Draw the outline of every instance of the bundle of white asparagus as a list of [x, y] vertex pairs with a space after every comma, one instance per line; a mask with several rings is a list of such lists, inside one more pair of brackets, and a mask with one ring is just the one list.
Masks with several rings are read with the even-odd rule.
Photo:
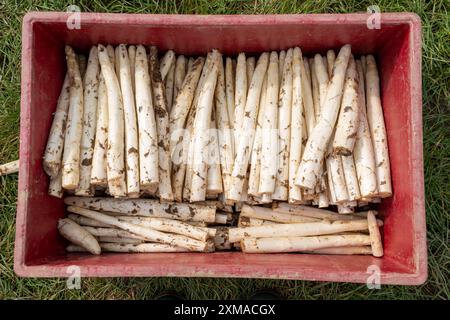
[[[154, 206], [198, 205], [213, 204], [214, 208], [228, 213], [216, 213], [216, 219], [228, 224], [237, 218], [230, 211], [245, 211], [246, 205], [285, 204], [316, 206], [320, 208], [335, 206], [339, 214], [353, 214], [356, 208], [378, 202], [392, 194], [387, 138], [380, 96], [379, 74], [373, 55], [353, 57], [350, 45], [343, 46], [337, 54], [330, 49], [325, 56], [317, 54], [310, 58], [304, 57], [299, 47], [263, 53], [258, 57], [250, 57], [241, 52], [236, 58], [222, 56], [219, 51], [213, 50], [204, 57], [186, 57], [169, 50], [160, 58], [156, 47], [122, 44], [115, 47], [99, 45], [91, 48], [88, 59], [66, 45], [67, 72], [57, 105], [43, 161], [44, 170], [50, 177], [49, 194], [61, 198], [64, 192], [86, 197], [110, 195], [115, 198], [100, 198], [106, 208], [127, 198], [153, 198]], [[227, 248], [232, 246], [218, 239], [219, 247]], [[126, 251], [151, 250], [127, 248], [135, 243], [127, 243]], [[87, 207], [94, 210], [116, 212], [110, 209]], [[226, 229], [222, 229], [220, 238], [227, 239]], [[157, 245], [154, 250], [165, 250], [166, 241], [163, 247]]]
[[122, 44], [116, 47], [99, 45], [92, 47], [85, 68], [81, 54], [77, 56], [70, 46], [66, 47], [67, 71], [44, 156], [44, 169], [50, 177], [50, 194], [61, 198], [63, 190], [69, 190], [77, 195], [92, 196], [96, 190], [102, 190], [114, 197], [136, 198], [142, 195], [158, 197], [161, 201], [194, 202], [217, 199], [229, 204], [244, 202], [256, 204], [284, 201], [291, 203], [316, 205], [322, 208], [337, 204], [340, 213], [351, 213], [357, 205], [377, 201], [392, 194], [386, 132], [380, 99], [379, 78], [374, 56], [369, 55], [355, 61], [349, 45], [342, 46], [337, 56], [331, 49], [325, 57], [317, 54], [312, 58], [304, 58], [299, 47], [280, 52], [264, 52], [257, 59], [240, 53], [236, 60], [224, 57], [215, 49], [205, 57], [187, 58], [168, 50], [159, 61], [157, 48]]
[[376, 257], [383, 257], [383, 248], [379, 228], [383, 223], [375, 217], [376, 211], [361, 212], [356, 215], [351, 214], [343, 215], [330, 211], [304, 206], [286, 204], [272, 209], [261, 207], [244, 205], [239, 220], [238, 227], [228, 229], [228, 243], [238, 243], [238, 247], [244, 252], [251, 253], [298, 252], [325, 254], [371, 254]]
[[64, 202], [68, 205], [68, 217], [59, 221], [58, 228], [62, 236], [72, 242], [67, 248], [67, 252], [89, 252], [96, 255], [102, 252], [127, 252], [134, 253], [157, 252], [212, 252], [218, 250], [231, 250], [233, 246], [247, 253], [297, 252], [327, 254], [371, 254], [376, 257], [383, 257], [383, 247], [379, 229], [384, 223], [376, 218], [377, 211], [368, 211], [345, 215], [322, 209], [285, 203], [279, 203], [272, 208], [244, 205], [240, 214], [236, 227], [226, 226], [229, 221], [226, 213], [216, 211], [215, 203], [205, 204], [164, 203], [151, 199], [119, 199], [88, 197], [67, 197]]
[[220, 240], [226, 237], [223, 231], [217, 233], [217, 227], [209, 227], [209, 225], [225, 225], [228, 221], [227, 213], [218, 212], [214, 203], [196, 204], [172, 203], [161, 203], [157, 200], [149, 199], [118, 199], [91, 197], [66, 197], [64, 201], [67, 205], [68, 217], [59, 221], [58, 226], [61, 235], [72, 243], [66, 249], [70, 252], [87, 252], [98, 254], [103, 251], [110, 252], [211, 252], [217, 249], [228, 249], [225, 245], [220, 246]]

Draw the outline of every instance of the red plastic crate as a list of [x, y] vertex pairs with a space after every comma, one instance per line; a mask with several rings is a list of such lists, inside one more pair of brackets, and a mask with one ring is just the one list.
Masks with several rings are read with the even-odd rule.
[[[244, 16], [142, 15], [81, 13], [81, 29], [68, 30], [66, 23], [69, 13], [29, 13], [24, 17], [22, 35], [22, 76], [19, 195], [18, 200], [14, 268], [18, 276], [35, 277], [67, 276], [67, 267], [74, 264], [80, 267], [82, 276], [106, 277], [119, 276], [239, 277], [293, 279], [365, 283], [369, 275], [368, 269], [372, 264], [380, 268], [382, 284], [395, 284], [420, 285], [427, 279], [427, 258], [422, 149], [421, 62], [421, 23], [417, 15], [408, 13], [381, 14], [381, 29], [367, 29], [368, 14], [286, 15]], [[369, 256], [338, 256], [295, 254], [245, 254], [237, 252], [197, 253], [108, 254], [98, 256], [79, 254], [65, 254], [64, 247], [66, 242], [57, 234], [56, 221], [65, 215], [63, 201], [47, 195], [48, 178], [42, 168], [42, 157], [65, 72], [64, 44], [69, 44], [79, 51], [88, 52], [90, 45], [99, 43], [155, 44], [162, 51], [173, 48], [177, 53], [188, 55], [204, 54], [215, 47], [227, 55], [234, 55], [241, 51], [257, 53], [263, 51], [284, 49], [298, 45], [306, 55], [318, 52], [324, 53], [331, 48], [336, 49], [349, 42], [355, 55], [374, 53], [378, 62], [380, 72], [382, 99], [388, 136], [394, 196], [383, 201], [379, 210], [384, 218], [384, 257], [380, 259]]]

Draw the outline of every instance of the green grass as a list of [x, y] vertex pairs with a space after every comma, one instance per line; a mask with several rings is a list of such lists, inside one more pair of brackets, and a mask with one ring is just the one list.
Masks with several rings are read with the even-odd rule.
[[[416, 287], [392, 286], [382, 286], [381, 290], [368, 290], [364, 285], [293, 281], [234, 279], [143, 278], [83, 279], [82, 290], [67, 290], [63, 279], [23, 279], [15, 276], [13, 270], [13, 252], [15, 228], [15, 204], [17, 196], [17, 176], [0, 177], [0, 298], [19, 299], [110, 299], [151, 298], [164, 290], [175, 290], [191, 299], [224, 299], [245, 298], [254, 290], [262, 288], [277, 288], [284, 297], [291, 299], [444, 299], [450, 298], [449, 287], [450, 252], [449, 247], [450, 177], [450, 63], [450, 3], [446, 0], [425, 1], [413, 0], [396, 1], [392, 0], [368, 1], [279, 1], [188, 0], [168, 1], [106, 1], [94, 0], [76, 2], [85, 11], [108, 12], [221, 14], [292, 13], [341, 13], [365, 11], [369, 5], [378, 4], [382, 11], [404, 11], [415, 12], [421, 17], [423, 25], [423, 96], [424, 156], [429, 257], [429, 279], [424, 285]], [[64, 10], [69, 3], [61, 0], [51, 1], [5, 1], [0, 6], [0, 164], [18, 158], [19, 128], [21, 17], [29, 10]]]

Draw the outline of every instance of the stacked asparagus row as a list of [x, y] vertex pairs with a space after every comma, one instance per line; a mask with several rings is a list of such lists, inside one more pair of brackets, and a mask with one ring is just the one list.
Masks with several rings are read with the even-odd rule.
[[60, 234], [73, 243], [66, 248], [70, 252], [88, 252], [98, 255], [101, 251], [112, 252], [210, 252], [215, 250], [217, 244], [217, 249], [227, 249], [219, 244], [223, 243], [224, 231], [216, 232], [216, 227], [210, 227], [211, 225], [222, 226], [227, 224], [231, 218], [230, 213], [216, 211], [217, 204], [211, 201], [201, 205], [197, 204], [174, 204], [164, 203], [151, 199], [137, 199], [133, 200], [92, 197], [66, 197], [64, 201], [68, 206], [69, 217], [59, 220], [58, 227]]
[[[243, 218], [251, 205], [289, 202], [298, 205], [315, 205], [322, 209], [335, 204], [339, 213], [352, 214], [356, 208], [392, 195], [386, 133], [380, 99], [379, 78], [374, 56], [368, 55], [355, 60], [348, 45], [343, 46], [337, 55], [330, 49], [325, 57], [318, 54], [308, 60], [298, 47], [279, 52], [262, 53], [257, 59], [240, 53], [235, 61], [214, 50], [205, 57], [187, 58], [170, 50], [159, 61], [156, 47], [128, 46], [122, 44], [116, 47], [99, 45], [91, 48], [88, 60], [66, 45], [67, 72], [59, 99], [44, 156], [44, 169], [50, 177], [49, 194], [62, 198], [64, 190], [78, 196], [110, 195], [116, 198], [154, 197], [163, 202], [189, 202], [200, 206], [207, 200], [216, 200], [215, 205], [221, 207], [233, 205]], [[216, 248], [231, 248], [226, 227], [217, 231]], [[129, 224], [141, 222], [133, 219]]]
[[193, 60], [168, 50], [159, 63], [156, 47], [131, 46], [105, 47], [101, 45], [92, 47], [85, 72], [81, 56], [77, 57], [70, 47], [66, 47], [67, 72], [44, 157], [44, 168], [51, 178], [50, 194], [61, 197], [64, 189], [82, 196], [93, 196], [96, 188], [116, 197], [136, 198], [143, 194], [159, 197], [162, 201], [195, 202], [218, 198], [231, 204], [243, 201], [255, 204], [278, 201], [327, 207], [331, 204], [336, 205], [341, 213], [351, 212], [358, 203], [376, 202], [392, 194], [386, 133], [380, 99], [378, 71], [373, 56], [353, 58], [349, 45], [343, 46], [336, 58], [334, 51], [329, 51], [326, 57], [318, 54], [311, 59], [303, 58], [299, 47], [280, 52], [262, 53], [258, 59], [240, 53], [235, 64], [231, 58], [223, 59], [217, 50]]
[[228, 241], [234, 244], [244, 252], [251, 253], [296, 252], [327, 254], [371, 254], [376, 257], [383, 257], [383, 250], [379, 227], [383, 225], [383, 221], [375, 219], [376, 211], [360, 212], [356, 215], [352, 214], [338, 214], [334, 212], [300, 205], [291, 205], [287, 203], [280, 203], [279, 207], [271, 208], [244, 205], [239, 218], [238, 227], [229, 229]]
[[117, 199], [93, 197], [66, 197], [65, 202], [68, 206], [69, 217], [59, 220], [58, 228], [61, 234], [73, 243], [67, 247], [67, 252], [88, 252], [98, 255], [101, 251], [108, 252], [212, 252], [216, 250], [229, 250], [234, 248], [248, 253], [298, 252], [326, 254], [371, 254], [378, 258], [384, 254], [379, 228], [383, 225], [382, 221], [375, 218], [376, 210], [343, 215], [330, 211], [305, 206], [280, 203], [272, 208], [244, 205], [238, 219], [236, 228], [231, 220], [235, 217], [230, 212], [216, 211], [217, 207], [230, 211], [228, 207], [223, 207], [215, 201], [209, 201], [202, 204], [164, 203], [151, 199]]

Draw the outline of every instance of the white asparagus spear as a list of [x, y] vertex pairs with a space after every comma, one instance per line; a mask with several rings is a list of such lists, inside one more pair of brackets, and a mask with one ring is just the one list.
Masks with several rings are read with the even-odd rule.
[[264, 115], [262, 125], [262, 141], [261, 162], [261, 166], [259, 188], [259, 193], [262, 194], [263, 200], [267, 200], [268, 195], [273, 193], [275, 189], [275, 180], [277, 173], [278, 163], [278, 105], [279, 83], [279, 68], [278, 55], [274, 50], [270, 54], [270, 60], [267, 71], [267, 81], [266, 100], [264, 108]]
[[279, 224], [275, 224], [259, 226], [239, 228], [231, 228], [229, 231], [229, 242], [237, 242], [246, 237], [259, 238], [270, 238], [275, 236], [278, 237], [300, 237], [333, 234], [349, 231], [355, 231], [368, 230], [368, 225], [367, 220], [363, 219], [359, 220], [339, 221], [324, 221], [308, 223]]
[[135, 80], [134, 82], [135, 76], [135, 68], [136, 50], [136, 46], [132, 45], [131, 44], [128, 48], [128, 55], [130, 63], [130, 72], [132, 81], [132, 85], [133, 93], [135, 93]]
[[246, 60], [246, 64], [247, 82], [247, 92], [248, 92], [255, 68], [255, 64], [256, 62], [255, 57], [248, 57]]
[[82, 135], [83, 115], [83, 84], [75, 54], [73, 50], [70, 46], [66, 46], [65, 49], [70, 87], [70, 94], [69, 109], [67, 117], [67, 122], [64, 143], [64, 147], [62, 165], [62, 184], [63, 188], [73, 190], [78, 186], [79, 180], [80, 152], [80, 147]]
[[186, 68], [186, 75], [189, 72], [194, 62], [194, 58], [193, 57], [189, 57]]
[[[139, 244], [119, 243], [100, 243], [101, 250], [105, 252], [130, 253], [158, 253], [181, 252], [190, 252], [187, 249], [165, 244], [159, 243], [143, 243]], [[70, 245], [65, 249], [69, 252], [84, 252], [81, 247]]]
[[[179, 198], [179, 193], [182, 192], [182, 200], [187, 202], [191, 201], [190, 200], [192, 181], [193, 170], [194, 152], [194, 145], [193, 136], [194, 124], [197, 107], [198, 106], [194, 105], [190, 112], [188, 116], [186, 128], [189, 136], [185, 137], [186, 144], [183, 148], [186, 152], [186, 165], [181, 166], [179, 170], [176, 171], [175, 180], [176, 185], [177, 189], [176, 191], [177, 193], [176, 197], [177, 201], [182, 201]], [[183, 181], [183, 188], [181, 185], [181, 181]]]
[[79, 214], [101, 222], [106, 223], [144, 238], [148, 241], [157, 242], [178, 246], [194, 251], [204, 251], [206, 247], [206, 243], [201, 241], [192, 239], [185, 236], [171, 234], [165, 233], [123, 221], [115, 217], [104, 214], [94, 211], [86, 209], [74, 207], [68, 207], [73, 211]]
[[119, 88], [121, 83], [120, 78], [120, 47], [118, 46], [116, 46], [114, 51], [115, 55], [115, 56], [114, 60], [110, 59], [112, 60], [110, 61], [114, 61], [114, 68], [117, 79], [119, 83]]
[[80, 175], [79, 184], [75, 191], [75, 195], [86, 196], [94, 195], [94, 190], [90, 183], [93, 155], [95, 142], [95, 138], [97, 119], [98, 91], [99, 79], [99, 64], [97, 47], [93, 46], [90, 51], [89, 57], [84, 79], [83, 126], [83, 131], [80, 146]]
[[217, 50], [213, 50], [210, 65], [210, 71], [206, 78], [203, 86], [200, 91], [198, 101], [196, 114], [193, 129], [193, 133], [194, 153], [192, 169], [193, 170], [191, 187], [190, 202], [204, 201], [206, 196], [207, 170], [207, 166], [209, 150], [209, 129], [215, 89], [217, 80], [218, 70], [218, 65], [221, 58], [221, 54]]
[[326, 98], [324, 102], [325, 105], [319, 121], [309, 136], [297, 174], [296, 184], [307, 189], [313, 189], [316, 185], [319, 179], [319, 172], [322, 167], [325, 154], [327, 150], [327, 145], [332, 135], [338, 113], [344, 84], [345, 72], [351, 52], [350, 44], [342, 47], [336, 60], [333, 75], [328, 88]]
[[81, 54], [78, 54], [77, 56], [77, 60], [80, 72], [81, 77], [83, 82], [84, 82], [84, 78], [87, 64], [87, 60], [85, 55]]
[[285, 50], [281, 50], [279, 54], [279, 75], [280, 83], [283, 75], [283, 73], [285, 60], [286, 56], [286, 52]]
[[161, 77], [160, 68], [158, 63], [157, 48], [153, 45], [150, 49], [150, 68], [152, 88], [154, 108], [158, 135], [158, 147], [159, 185], [158, 195], [161, 201], [173, 201], [174, 198], [172, 190], [170, 172], [171, 160], [169, 146], [170, 135], [169, 128], [169, 117], [165, 98], [164, 85]]
[[303, 110], [304, 112], [306, 128], [307, 137], [309, 138], [311, 135], [315, 125], [316, 124], [314, 106], [312, 93], [311, 80], [309, 70], [309, 65], [307, 59], [303, 59], [303, 63], [301, 65], [301, 70], [302, 92]]
[[196, 204], [201, 205], [211, 206], [215, 207], [218, 210], [229, 213], [234, 213], [232, 205], [229, 205], [224, 202], [220, 200], [207, 200], [203, 202], [199, 202]]
[[95, 197], [68, 197], [64, 199], [64, 203], [68, 205], [86, 208], [93, 210], [112, 212], [116, 212], [125, 215], [148, 216], [152, 217], [169, 218], [186, 221], [201, 221], [211, 223], [215, 221], [216, 206], [181, 203], [160, 203], [159, 201], [150, 199], [118, 199]]
[[340, 110], [336, 126], [336, 130], [333, 142], [333, 153], [347, 156], [352, 154], [356, 138], [358, 127], [359, 106], [358, 87], [358, 78], [355, 61], [352, 56], [349, 61], [346, 73], [346, 78], [343, 91], [342, 104], [341, 102]]
[[[97, 236], [98, 240], [103, 242], [126, 243], [142, 243], [147, 240], [145, 238], [123, 230], [110, 228], [102, 228], [84, 227], [88, 232], [96, 236]], [[209, 238], [214, 238], [216, 234], [216, 229], [210, 228], [200, 228], [207, 232]], [[124, 218], [130, 218], [129, 216]], [[121, 217], [122, 219], [125, 217]]]
[[371, 243], [368, 235], [328, 235], [326, 236], [302, 237], [285, 237], [263, 238], [259, 239], [253, 238], [244, 238], [241, 242], [241, 248], [244, 253], [264, 253], [287, 252], [296, 252], [308, 250], [313, 250], [333, 247], [356, 246], [365, 246]]
[[354, 162], [353, 155], [347, 156], [341, 156], [342, 166], [346, 184], [348, 196], [349, 200], [352, 201], [357, 200], [361, 198], [356, 170]]
[[233, 125], [235, 141], [235, 150], [237, 153], [237, 147], [239, 144], [242, 128], [242, 124], [244, 117], [246, 102], [247, 98], [248, 84], [247, 84], [250, 80], [247, 79], [246, 60], [245, 53], [240, 53], [238, 56], [235, 77], [235, 100], [234, 121]]
[[[180, 141], [180, 148], [177, 147], [176, 159], [172, 159], [172, 184], [174, 197], [174, 201], [182, 203], [184, 192], [187, 200], [188, 198], [188, 191], [183, 189], [184, 184], [188, 185], [187, 181], [185, 181], [185, 176], [187, 175], [188, 157], [190, 146], [191, 137], [193, 129], [193, 119], [196, 117], [191, 115], [195, 109], [193, 108], [190, 113], [187, 124], [186, 129], [178, 129], [185, 131], [185, 134], [182, 141]], [[189, 197], [190, 195], [190, 184], [189, 187]]]
[[173, 63], [166, 77], [165, 82], [165, 89], [167, 104], [167, 108], [169, 113], [169, 115], [172, 108], [172, 106], [174, 98], [175, 75], [175, 63]]
[[[234, 119], [235, 105], [235, 91], [233, 67], [233, 63], [231, 58], [227, 57], [226, 59], [225, 74], [226, 97], [227, 106], [229, 122], [230, 122], [230, 127], [233, 128]], [[233, 140], [233, 144], [234, 146], [234, 142]]]
[[145, 47], [139, 44], [136, 49], [135, 66], [135, 94], [137, 113], [139, 140], [139, 168], [140, 188], [145, 189], [153, 189], [157, 187], [159, 182], [158, 140], [155, 116], [152, 99], [151, 86], [147, 57]]
[[143, 241], [147, 241], [145, 237], [137, 235], [128, 231], [123, 230], [115, 228], [111, 226], [107, 227], [101, 227], [85, 226], [84, 229], [92, 235], [96, 237], [107, 237], [122, 238], [139, 240]]
[[62, 198], [64, 193], [64, 191], [62, 187], [62, 174], [61, 169], [55, 178], [50, 178], [49, 186], [48, 190], [48, 194], [55, 197], [60, 198]]
[[214, 110], [213, 106], [212, 114], [209, 131], [209, 147], [208, 145], [209, 153], [207, 171], [207, 176], [206, 195], [215, 195], [223, 192], [223, 181], [221, 171], [219, 149], [218, 134], [216, 126], [216, 119]]
[[275, 200], [287, 201], [289, 193], [289, 163], [290, 145], [291, 123], [292, 101], [293, 90], [292, 92], [293, 72], [292, 68], [293, 50], [291, 47], [287, 52], [285, 57], [283, 73], [281, 84], [279, 97], [278, 118], [278, 167], [275, 188], [271, 198]]
[[183, 86], [183, 84], [187, 71], [186, 72], [187, 66], [187, 61], [184, 55], [179, 55], [176, 60], [175, 66], [174, 85], [173, 101], [175, 102], [179, 92], [180, 92]]
[[320, 221], [320, 219], [291, 214], [287, 213], [283, 213], [275, 211], [269, 208], [254, 206], [243, 205], [240, 215], [252, 218], [254, 218], [282, 223], [298, 223], [315, 222]]
[[[309, 67], [311, 80], [312, 92], [314, 111], [315, 122], [316, 124], [319, 120], [321, 111], [320, 102], [320, 95], [319, 82], [317, 78], [315, 65], [314, 58], [309, 58], [311, 59], [307, 59], [303, 60], [309, 62]], [[322, 60], [321, 58], [320, 56], [320, 60]]]
[[185, 134], [184, 126], [190, 110], [191, 110], [195, 92], [205, 60], [203, 57], [198, 57], [193, 63], [188, 73], [183, 81], [182, 86], [179, 91], [179, 93], [175, 100], [174, 106], [171, 111], [170, 116], [170, 132], [171, 136], [170, 145], [170, 152], [172, 159], [175, 163], [181, 163], [182, 159], [183, 159], [182, 154], [174, 154], [180, 152], [184, 153], [184, 149], [182, 147], [185, 140], [184, 134]]
[[122, 221], [164, 232], [183, 235], [188, 237], [202, 241], [206, 241], [210, 236], [208, 228], [202, 228], [190, 225], [184, 222], [179, 221], [171, 219], [163, 218], [135, 217], [125, 216], [117, 216], [116, 218]]
[[374, 150], [379, 197], [388, 197], [392, 195], [392, 191], [390, 165], [387, 137], [382, 106], [380, 96], [379, 76], [375, 60], [372, 55], [366, 56], [366, 85], [367, 117], [372, 139]]
[[57, 176], [60, 173], [63, 152], [65, 131], [66, 131], [67, 116], [69, 107], [70, 93], [70, 82], [68, 73], [66, 73], [60, 94], [58, 100], [46, 147], [44, 155], [43, 164], [44, 171], [52, 178]]
[[273, 224], [278, 224], [278, 222], [271, 221], [267, 220], [257, 219], [259, 218], [254, 218], [243, 216], [239, 216], [238, 222], [237, 226], [240, 227], [260, 226], [264, 225]]
[[96, 186], [107, 187], [106, 157], [108, 130], [108, 109], [107, 90], [103, 75], [100, 71], [98, 90], [97, 114], [97, 118], [94, 148], [92, 159], [92, 166], [90, 180], [91, 185]]
[[111, 62], [106, 49], [103, 45], [98, 45], [98, 51], [102, 74], [104, 78], [107, 90], [108, 110], [108, 134], [107, 165], [108, 187], [110, 195], [115, 197], [126, 196], [125, 162], [124, 151], [124, 116], [122, 96], [118, 79], [114, 71], [112, 62]]
[[330, 255], [370, 255], [372, 254], [372, 250], [370, 246], [352, 246], [348, 247], [342, 247], [326, 248], [310, 250], [305, 251], [304, 253], [308, 253]]
[[161, 76], [162, 81], [165, 81], [167, 76], [169, 73], [172, 66], [173, 65], [174, 65], [176, 60], [175, 53], [173, 50], [168, 50], [161, 59], [160, 65], [159, 68]]
[[371, 245], [372, 252], [375, 257], [382, 257], [383, 255], [383, 249], [381, 237], [378, 226], [376, 217], [372, 211], [367, 212], [367, 219], [370, 237]]
[[138, 133], [136, 111], [135, 102], [132, 85], [130, 65], [126, 45], [123, 44], [119, 45], [120, 75], [120, 79], [124, 110], [125, 138], [126, 170], [127, 192], [127, 196], [131, 198], [135, 198], [139, 197], [140, 188], [139, 183], [139, 152]]
[[259, 59], [252, 79], [248, 96], [247, 96], [239, 143], [236, 147], [236, 154], [231, 181], [230, 190], [228, 196], [230, 200], [237, 201], [241, 200], [243, 193], [244, 180], [246, 179], [247, 169], [250, 156], [250, 147], [253, 143], [255, 132], [256, 120], [258, 112], [259, 102], [262, 85], [267, 68], [269, 57], [268, 53], [262, 53]]
[[71, 221], [72, 220], [81, 226], [101, 227], [102, 228], [111, 228], [111, 225], [99, 222], [90, 218], [89, 218], [75, 214], [68, 214], [67, 218], [68, 217]]
[[262, 126], [264, 117], [266, 101], [267, 85], [267, 71], [262, 85], [259, 103], [258, 114], [256, 125], [255, 137], [253, 143], [250, 164], [250, 170], [248, 182], [248, 195], [256, 197], [259, 196], [259, 188], [261, 169], [261, 167], [262, 137], [263, 139]]
[[[314, 59], [314, 63], [315, 73], [318, 85], [319, 91], [319, 102], [320, 110], [318, 117], [316, 118], [316, 122], [319, 121], [325, 104], [324, 102], [325, 100], [329, 82], [329, 78], [326, 65], [327, 65], [327, 61], [326, 57], [322, 57], [321, 55], [317, 54]], [[325, 162], [319, 172], [319, 176], [321, 177], [320, 182], [316, 186], [316, 191], [318, 192], [317, 199], [319, 208], [328, 207], [329, 205], [328, 190], [327, 192], [328, 187], [327, 180], [323, 173], [325, 169], [326, 173], [326, 165]]]
[[365, 83], [364, 74], [361, 61], [359, 59], [356, 64], [359, 80], [359, 104], [360, 102], [359, 111], [360, 112], [359, 119], [359, 123], [353, 153], [361, 197], [366, 198], [370, 198], [376, 196], [378, 193], [378, 189], [376, 171], [374, 153], [369, 127], [367, 119], [365, 99]]
[[317, 54], [316, 54], [314, 58], [314, 63], [315, 73], [319, 89], [319, 100], [320, 110], [319, 115], [317, 119], [317, 122], [320, 118], [320, 114], [321, 114], [324, 107], [324, 101], [326, 98], [326, 93], [328, 88], [329, 78], [326, 65], [323, 60], [324, 60], [321, 55]]
[[0, 165], [0, 176], [7, 175], [11, 174], [16, 173], [19, 171], [19, 160], [14, 160], [16, 161], [13, 161], [3, 164]]
[[98, 237], [98, 239], [100, 246], [104, 243], [111, 244], [140, 244], [144, 242], [144, 240], [134, 239], [130, 238], [110, 237]]
[[[109, 45], [106, 46], [107, 53], [109, 58], [112, 65], [115, 66], [115, 50], [113, 46], [109, 44]], [[114, 71], [115, 73], [115, 70]]]
[[[215, 106], [216, 122], [218, 131], [220, 164], [221, 166], [225, 198], [228, 191], [229, 190], [230, 178], [232, 171], [234, 159], [234, 137], [228, 111], [228, 87], [229, 83], [225, 81], [226, 75], [224, 69], [223, 62], [220, 60], [219, 65], [218, 74], [214, 97], [215, 101]], [[229, 61], [231, 69], [231, 59], [227, 58]], [[232, 92], [233, 88], [231, 88]]]
[[330, 220], [328, 221], [346, 220], [350, 220], [361, 219], [356, 217], [347, 215], [340, 215], [335, 212], [331, 211], [307, 206], [299, 205], [294, 205], [286, 203], [280, 202], [276, 208], [273, 208], [273, 210], [278, 212], [299, 215], [312, 218]]
[[328, 50], [327, 53], [327, 57], [326, 55], [327, 61], [327, 66], [328, 76], [331, 80], [332, 77], [334, 65], [336, 57], [334, 50]]
[[300, 188], [295, 183], [296, 173], [301, 160], [302, 150], [303, 131], [304, 126], [302, 112], [303, 114], [302, 88], [301, 83], [301, 64], [303, 64], [302, 53], [299, 47], [295, 47], [293, 51], [292, 70], [293, 68], [292, 95], [291, 126], [289, 161], [289, 202], [293, 203], [302, 201], [302, 193]]
[[73, 221], [69, 219], [60, 219], [58, 222], [58, 230], [61, 235], [68, 240], [77, 245], [82, 247], [91, 253], [97, 255], [101, 253], [100, 247], [96, 239], [88, 232], [82, 227]]

